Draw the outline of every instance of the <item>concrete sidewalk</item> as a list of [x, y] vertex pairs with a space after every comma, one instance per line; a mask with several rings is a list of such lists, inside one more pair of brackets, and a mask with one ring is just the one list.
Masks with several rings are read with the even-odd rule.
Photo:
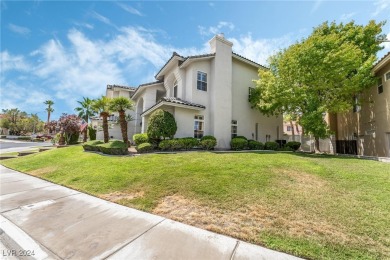
[[10, 259], [20, 253], [28, 254], [34, 251], [34, 255], [27, 259], [300, 259], [295, 257], [204, 230], [173, 221], [165, 218], [122, 206], [18, 172], [11, 170], [0, 165], [1, 194], [0, 199], [1, 211], [0, 224], [0, 235], [1, 241], [9, 250], [2, 249], [0, 257]]

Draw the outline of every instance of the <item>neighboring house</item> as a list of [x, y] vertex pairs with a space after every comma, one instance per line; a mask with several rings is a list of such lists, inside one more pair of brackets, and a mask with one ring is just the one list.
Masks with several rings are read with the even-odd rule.
[[390, 52], [375, 64], [372, 71], [374, 75], [378, 77], [378, 83], [365, 91], [359, 96], [355, 96], [355, 105], [352, 111], [343, 114], [333, 115], [333, 119], [331, 123], [331, 128], [336, 132], [337, 152], [342, 153], [384, 157], [390, 157]]
[[212, 135], [216, 137], [218, 149], [229, 149], [231, 138], [238, 135], [264, 142], [283, 138], [283, 117], [268, 117], [262, 114], [257, 109], [252, 109], [248, 100], [251, 89], [255, 86], [253, 80], [258, 78], [258, 69], [266, 69], [259, 64], [232, 52], [232, 44], [221, 34], [212, 38], [209, 43], [211, 50], [209, 54], [184, 57], [174, 52], [172, 56], [160, 70], [155, 77], [157, 81], [140, 85], [130, 97], [135, 103], [135, 120], [129, 123], [132, 132], [137, 133], [146, 132], [150, 115], [157, 109], [162, 109], [173, 114], [177, 123], [178, 129], [174, 137], [191, 137], [200, 138], [205, 135]]
[[294, 133], [295, 139], [295, 141], [299, 141], [300, 140], [300, 136], [302, 133], [302, 128], [297, 122], [293, 121], [283, 121], [283, 133], [285, 137], [284, 139], [285, 139], [288, 141], [292, 141], [293, 137], [292, 137]]

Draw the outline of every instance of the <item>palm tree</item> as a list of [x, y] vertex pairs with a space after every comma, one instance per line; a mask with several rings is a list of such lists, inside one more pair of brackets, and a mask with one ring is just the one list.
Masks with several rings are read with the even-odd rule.
[[128, 144], [127, 124], [125, 111], [128, 110], [132, 110], [134, 106], [133, 102], [127, 98], [123, 97], [117, 97], [111, 100], [110, 109], [113, 111], [118, 111], [119, 115], [119, 119], [121, 130], [123, 141], [124, 143]]
[[[93, 100], [83, 97], [83, 101], [77, 101], [80, 105], [80, 107], [76, 107], [75, 110], [76, 111], [78, 112], [78, 116], [83, 119], [84, 119], [87, 124], [88, 124], [89, 118], [93, 116], [95, 114], [92, 108]], [[83, 132], [83, 142], [86, 142], [87, 140], [87, 133], [88, 129], [87, 126]]]
[[112, 100], [104, 96], [102, 96], [102, 97], [93, 101], [92, 107], [93, 111], [94, 111], [100, 114], [100, 115], [103, 119], [103, 126], [104, 142], [107, 143], [108, 143], [109, 139], [108, 126], [108, 118], [110, 111], [110, 101]]
[[[52, 105], [54, 105], [54, 103], [52, 100], [48, 100], [43, 103], [48, 106], [47, 107], [45, 110], [48, 112], [47, 123], [48, 126], [50, 122], [50, 116], [53, 111], [54, 113], [54, 108], [53, 110]], [[48, 132], [49, 134], [49, 130], [48, 128]]]

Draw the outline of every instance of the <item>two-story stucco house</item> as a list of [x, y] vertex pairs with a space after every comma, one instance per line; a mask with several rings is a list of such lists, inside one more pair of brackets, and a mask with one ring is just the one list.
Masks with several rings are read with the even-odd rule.
[[[266, 69], [259, 64], [232, 52], [232, 43], [221, 34], [210, 39], [210, 54], [184, 57], [174, 52], [171, 57], [155, 76], [157, 81], [140, 85], [136, 90], [127, 89], [135, 105], [135, 110], [132, 114], [135, 120], [129, 123], [129, 135], [146, 132], [150, 115], [157, 109], [163, 109], [173, 114], [177, 123], [178, 128], [175, 137], [193, 137], [200, 138], [205, 135], [214, 135], [217, 139], [217, 149], [229, 149], [231, 138], [238, 135], [263, 142], [281, 139], [283, 135], [283, 117], [268, 117], [262, 114], [258, 110], [252, 109], [248, 100], [250, 89], [254, 87], [253, 80], [258, 78], [258, 69]], [[112, 95], [113, 88], [108, 85], [107, 96]]]

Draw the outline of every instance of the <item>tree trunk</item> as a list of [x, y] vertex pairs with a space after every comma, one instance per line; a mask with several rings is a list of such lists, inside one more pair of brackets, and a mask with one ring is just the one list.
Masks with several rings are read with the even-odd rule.
[[47, 124], [47, 134], [50, 134], [50, 130], [49, 126], [50, 120], [50, 111], [48, 111]]
[[315, 144], [314, 149], [316, 154], [321, 153], [320, 149], [319, 148], [319, 137], [315, 137]]
[[290, 125], [292, 132], [292, 141], [295, 141], [295, 133], [293, 123], [291, 119], [290, 121]]
[[83, 134], [83, 142], [87, 142], [87, 134], [88, 126], [84, 129]]
[[126, 119], [125, 112], [126, 111], [122, 110], [117, 112], [119, 112], [119, 118], [121, 130], [123, 141], [124, 143], [128, 145], [128, 139], [127, 128], [127, 124]]
[[104, 139], [104, 143], [108, 143], [109, 141], [108, 123], [108, 113], [104, 112], [102, 113], [101, 114], [101, 115], [103, 119], [103, 129]]

